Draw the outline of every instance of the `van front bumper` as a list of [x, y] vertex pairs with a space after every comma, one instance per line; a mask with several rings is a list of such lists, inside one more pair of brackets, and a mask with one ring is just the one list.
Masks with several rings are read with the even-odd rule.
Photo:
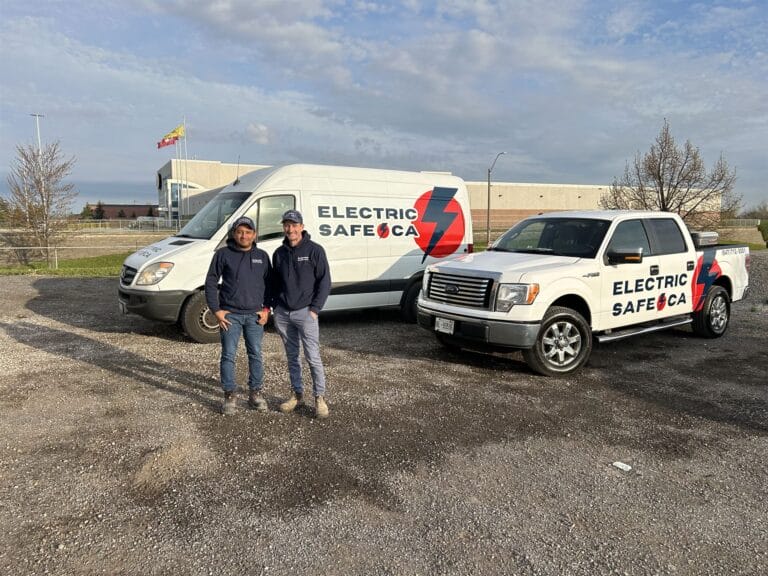
[[[530, 323], [482, 319], [434, 310], [418, 305], [417, 322], [420, 327], [433, 333], [448, 342], [469, 347], [479, 347], [483, 349], [507, 350], [528, 349], [534, 346], [540, 327], [540, 322], [534, 322]], [[453, 330], [451, 334], [435, 331], [435, 321], [437, 317], [453, 320]]]
[[185, 291], [177, 291], [155, 292], [128, 289], [120, 285], [118, 289], [118, 304], [121, 312], [125, 314], [131, 313], [139, 315], [149, 319], [164, 322], [174, 322], [178, 320], [181, 307], [190, 293]]

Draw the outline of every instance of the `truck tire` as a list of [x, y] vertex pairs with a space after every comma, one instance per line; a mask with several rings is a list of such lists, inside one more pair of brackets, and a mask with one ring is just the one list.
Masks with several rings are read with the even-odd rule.
[[730, 317], [730, 303], [727, 291], [721, 286], [714, 285], [708, 291], [702, 308], [700, 311], [693, 314], [693, 331], [696, 335], [707, 338], [717, 338], [723, 335], [727, 329]]
[[404, 295], [401, 306], [402, 317], [406, 323], [415, 323], [417, 320], [417, 311], [418, 297], [421, 290], [421, 282], [416, 282], [409, 286]]
[[218, 322], [206, 303], [203, 291], [198, 291], [188, 298], [182, 310], [180, 319], [182, 328], [189, 338], [199, 343], [214, 343], [220, 341]]
[[589, 326], [581, 314], [569, 308], [553, 306], [547, 312], [544, 318], [533, 348], [523, 351], [523, 356], [528, 365], [536, 372], [548, 376], [566, 375], [576, 370], [585, 363], [591, 354], [592, 346], [592, 334]]

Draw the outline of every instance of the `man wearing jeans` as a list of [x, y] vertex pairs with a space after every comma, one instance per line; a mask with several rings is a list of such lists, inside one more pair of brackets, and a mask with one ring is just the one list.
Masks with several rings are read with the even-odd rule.
[[283, 341], [287, 357], [292, 393], [291, 397], [279, 406], [283, 413], [290, 413], [303, 403], [303, 390], [301, 362], [299, 356], [301, 345], [310, 368], [315, 399], [315, 413], [318, 418], [328, 418], [329, 411], [325, 398], [325, 374], [320, 355], [318, 314], [324, 305], [330, 293], [331, 280], [328, 262], [324, 249], [310, 239], [310, 235], [304, 230], [302, 214], [295, 210], [289, 210], [283, 214], [282, 220], [285, 237], [282, 244], [274, 253], [274, 279], [273, 298], [275, 326]]
[[268, 321], [269, 309], [264, 304], [270, 300], [268, 290], [271, 285], [272, 270], [268, 254], [256, 246], [256, 228], [252, 219], [241, 216], [235, 221], [230, 230], [226, 245], [214, 254], [205, 282], [205, 295], [207, 304], [217, 319], [220, 329], [221, 349], [220, 370], [221, 384], [224, 391], [223, 414], [232, 414], [236, 406], [235, 362], [240, 335], [244, 335], [249, 367], [248, 387], [249, 391], [248, 406], [260, 411], [267, 411], [267, 404], [261, 393], [263, 374], [262, 352], [261, 348], [264, 331], [263, 326]]

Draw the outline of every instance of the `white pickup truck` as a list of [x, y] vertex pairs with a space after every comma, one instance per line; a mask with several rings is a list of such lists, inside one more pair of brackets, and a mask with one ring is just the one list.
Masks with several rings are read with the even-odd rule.
[[450, 349], [468, 348], [484, 351], [522, 350], [524, 359], [535, 372], [551, 376], [572, 373], [585, 363], [592, 352], [593, 339], [604, 342], [690, 323], [695, 334], [712, 339], [723, 335], [728, 327], [731, 303], [743, 299], [748, 289], [749, 249], [745, 246], [716, 246], [716, 233], [690, 233], [678, 215], [660, 212], [604, 211], [552, 213], [528, 218], [515, 225], [483, 252], [433, 264], [426, 269], [418, 305], [418, 323]]

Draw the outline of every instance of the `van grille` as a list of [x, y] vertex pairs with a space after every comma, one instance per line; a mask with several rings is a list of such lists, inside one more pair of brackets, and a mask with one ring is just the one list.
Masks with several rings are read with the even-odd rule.
[[453, 305], [476, 308], [489, 308], [492, 283], [491, 278], [479, 278], [440, 273], [432, 273], [429, 279], [428, 298], [437, 301]]
[[120, 279], [121, 284], [127, 286], [131, 285], [137, 273], [137, 269], [124, 265], [123, 265], [121, 270]]

